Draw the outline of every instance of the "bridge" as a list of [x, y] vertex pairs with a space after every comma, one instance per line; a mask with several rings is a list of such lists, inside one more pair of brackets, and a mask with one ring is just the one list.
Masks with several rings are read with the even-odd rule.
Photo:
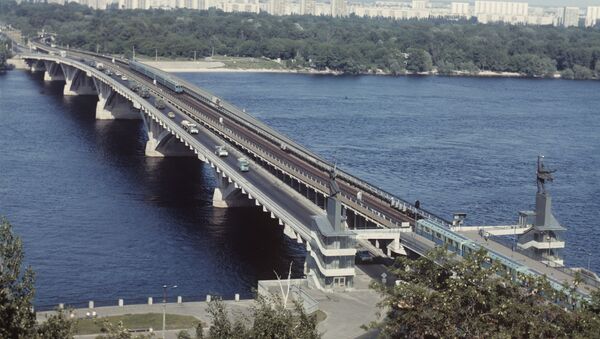
[[[305, 246], [307, 253], [304, 271], [310, 281], [323, 290], [352, 289], [355, 272], [354, 265], [357, 243], [377, 255], [389, 256], [411, 252], [422, 255], [439, 244], [439, 237], [423, 233], [424, 226], [435, 225], [449, 233], [443, 242], [453, 242], [458, 235], [463, 244], [468, 240], [459, 235], [457, 225], [409, 203], [342, 170], [226, 101], [181, 79], [147, 66], [151, 74], [144, 74], [134, 69], [136, 64], [127, 60], [81, 51], [57, 49], [33, 42], [30, 46], [37, 51], [20, 55], [34, 72], [44, 72], [45, 81], [64, 81], [64, 95], [93, 95], [98, 97], [96, 119], [141, 119], [147, 136], [145, 155], [153, 157], [187, 156], [195, 157], [213, 167], [217, 182], [213, 196], [213, 206], [220, 208], [243, 206], [257, 206], [277, 220], [284, 234]], [[517, 272], [548, 276], [558, 286], [564, 282], [573, 283], [573, 277], [562, 273], [552, 267], [530, 269], [529, 264], [500, 253], [506, 249], [486, 247], [513, 275]], [[177, 81], [177, 89], [155, 79], [163, 77]], [[250, 171], [243, 171], [237, 159], [242, 157], [248, 160]], [[214, 150], [221, 145], [229, 156], [221, 156]], [[196, 124], [197, 133], [189, 128], [184, 121]], [[579, 289], [587, 296], [592, 287], [585, 286]], [[144, 90], [130, 89], [132, 82], [139, 84]]]

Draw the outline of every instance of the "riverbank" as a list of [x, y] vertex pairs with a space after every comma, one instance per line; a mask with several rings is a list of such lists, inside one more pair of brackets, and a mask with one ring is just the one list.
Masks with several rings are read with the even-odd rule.
[[25, 61], [19, 58], [18, 58], [12, 57], [14, 58], [7, 59], [7, 65], [8, 65], [14, 69], [28, 69], [29, 67]]
[[[226, 73], [230, 72], [235, 73], [285, 73], [308, 74], [335, 75], [344, 75], [345, 73], [328, 69], [320, 70], [309, 68], [287, 68], [279, 62], [267, 59], [214, 57], [198, 61], [172, 60], [155, 61], [149, 60], [141, 60], [146, 64], [167, 72], [178, 73], [209, 73], [213, 72]], [[464, 77], [488, 77], [511, 78], [529, 78], [526, 74], [515, 72], [505, 72], [483, 71], [476, 72], [460, 71], [455, 71], [451, 73], [440, 74], [436, 70], [429, 72], [408, 72], [396, 74], [379, 70], [376, 72], [370, 72], [360, 73], [359, 75], [404, 76], [433, 76], [438, 75]], [[560, 78], [560, 74], [556, 73], [552, 78]]]

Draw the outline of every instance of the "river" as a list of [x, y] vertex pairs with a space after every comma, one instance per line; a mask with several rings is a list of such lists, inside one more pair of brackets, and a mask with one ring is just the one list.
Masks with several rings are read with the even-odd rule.
[[[163, 284], [179, 285], [172, 295], [183, 295], [185, 299], [203, 299], [208, 292], [230, 298], [236, 293], [249, 296], [258, 279], [272, 279], [275, 271], [284, 274], [292, 261], [295, 275], [301, 274], [304, 254], [301, 247], [281, 234], [275, 222], [257, 209], [218, 210], [211, 207], [213, 176], [211, 170], [195, 159], [160, 159], [144, 157], [144, 135], [139, 121], [96, 121], [94, 117], [95, 97], [62, 97], [60, 83], [44, 83], [39, 76], [16, 70], [0, 76], [0, 214], [8, 218], [25, 243], [26, 261], [36, 272], [36, 306], [44, 308], [62, 301], [83, 306], [87, 300], [114, 304], [119, 297], [129, 302], [143, 302], [146, 296], [160, 297]], [[556, 218], [567, 227], [566, 263], [600, 271], [599, 249], [600, 189], [600, 82], [552, 80], [422, 77], [337, 76], [245, 73], [182, 73], [182, 77], [205, 88], [239, 106], [348, 171], [409, 201], [420, 200], [423, 207], [450, 219], [452, 212], [466, 212], [469, 225], [515, 224], [518, 211], [534, 208], [536, 156], [544, 153], [547, 166], [557, 169], [555, 182], [550, 184]]]

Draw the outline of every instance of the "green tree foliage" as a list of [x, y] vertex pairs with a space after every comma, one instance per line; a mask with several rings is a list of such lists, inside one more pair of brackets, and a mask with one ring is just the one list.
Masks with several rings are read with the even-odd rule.
[[406, 70], [413, 72], [427, 72], [431, 71], [432, 67], [432, 59], [430, 54], [426, 51], [422, 49], [416, 48], [410, 48], [406, 50], [408, 55], [407, 60]]
[[9, 65], [7, 63], [7, 59], [13, 56], [10, 50], [10, 42], [1, 35], [0, 36], [0, 71], [2, 71], [10, 69]]
[[[72, 3], [61, 5], [24, 2], [18, 5], [14, 1], [0, 0], [0, 18], [30, 35], [42, 29], [57, 33], [59, 44], [96, 51], [130, 55], [134, 45], [138, 54], [154, 56], [156, 49], [161, 57], [192, 58], [195, 50], [198, 56], [223, 55], [249, 57], [281, 58], [285, 64], [297, 67], [310, 67], [321, 70], [328, 69], [348, 73], [364, 73], [378, 71], [401, 74], [407, 71], [428, 71], [436, 68], [442, 73], [461, 72], [476, 73], [480, 70], [518, 72], [532, 76], [547, 76], [555, 69], [562, 71], [578, 65], [594, 70], [600, 58], [600, 29], [514, 26], [499, 24], [482, 25], [472, 21], [374, 19], [354, 16], [339, 18], [320, 16], [289, 16], [277, 17], [264, 14], [238, 13], [224, 13], [214, 9], [203, 11], [179, 9], [170, 11], [156, 10], [95, 10]], [[414, 56], [405, 61], [404, 53]]]
[[192, 339], [192, 337], [186, 330], [182, 330], [177, 333], [177, 339]]
[[564, 79], [571, 80], [575, 79], [575, 76], [573, 70], [569, 68], [565, 69], [561, 72], [561, 78]]
[[584, 66], [578, 65], [574, 65], [573, 68], [574, 78], [580, 80], [588, 80], [593, 78], [594, 77], [594, 73], [588, 68]]
[[517, 284], [505, 277], [505, 273], [499, 265], [491, 264], [484, 249], [472, 254], [460, 262], [443, 250], [432, 251], [428, 256], [413, 261], [405, 258], [399, 258], [395, 265], [394, 272], [402, 283], [392, 287], [376, 284], [375, 288], [384, 296], [380, 305], [387, 313], [385, 319], [380, 323], [371, 325], [380, 328], [383, 337], [396, 338], [400, 337], [431, 338], [517, 338], [596, 337], [600, 331], [600, 316], [593, 311], [598, 305], [580, 308], [573, 311], [568, 311], [549, 300], [561, 300], [568, 304], [573, 301], [572, 287], [560, 292], [553, 290], [545, 279], [536, 279], [526, 276], [519, 276], [523, 284]]
[[552, 77], [557, 70], [555, 61], [547, 57], [541, 57], [537, 55], [533, 54], [519, 54], [513, 56], [511, 60], [511, 68], [516, 71], [532, 77]]
[[103, 334], [96, 337], [96, 339], [149, 339], [154, 337], [154, 334], [133, 336], [129, 329], [125, 327], [120, 320], [117, 324], [113, 324], [105, 320], [103, 321], [102, 330]]
[[203, 339], [204, 337], [204, 333], [203, 329], [204, 325], [202, 321], [198, 321], [200, 322], [196, 325], [195, 331], [196, 339]]
[[235, 315], [235, 320], [232, 324], [228, 313], [224, 304], [219, 300], [212, 301], [209, 305], [208, 312], [212, 319], [212, 324], [209, 330], [209, 337], [221, 339], [238, 338], [249, 338], [266, 339], [270, 338], [293, 339], [313, 339], [320, 338], [320, 335], [316, 329], [317, 321], [315, 316], [306, 314], [301, 304], [297, 302], [293, 302], [293, 308], [289, 308], [284, 305], [281, 299], [275, 296], [258, 296], [248, 316], [240, 315]]
[[45, 319], [47, 320], [40, 325], [37, 330], [39, 339], [73, 338], [74, 330], [74, 320], [69, 319], [68, 315], [71, 312], [60, 309]]
[[32, 269], [28, 267], [24, 272], [20, 271], [24, 256], [23, 249], [23, 245], [21, 239], [13, 234], [11, 224], [6, 220], [2, 218], [0, 226], [0, 338], [29, 338], [34, 336], [35, 330], [35, 314], [32, 309], [32, 302], [34, 295], [34, 273]]
[[0, 338], [32, 339], [72, 338], [73, 324], [63, 311], [59, 311], [55, 314], [50, 316], [42, 325], [36, 327], [36, 317], [32, 305], [34, 294], [34, 271], [28, 267], [24, 272], [20, 272], [24, 256], [22, 240], [13, 234], [11, 224], [5, 219], [1, 217], [0, 222]]

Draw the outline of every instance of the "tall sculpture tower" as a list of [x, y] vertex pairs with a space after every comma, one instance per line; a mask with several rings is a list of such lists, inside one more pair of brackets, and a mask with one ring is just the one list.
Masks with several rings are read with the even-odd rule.
[[537, 167], [537, 186], [535, 215], [535, 219], [532, 229], [520, 236], [518, 240], [518, 247], [523, 250], [528, 251], [530, 255], [547, 264], [553, 266], [564, 266], [561, 250], [565, 247], [565, 243], [561, 236], [566, 229], [561, 226], [552, 213], [552, 202], [551, 197], [545, 186], [547, 182], [552, 182], [554, 178], [552, 174], [556, 170], [549, 170], [544, 165], [544, 156], [538, 156]]

